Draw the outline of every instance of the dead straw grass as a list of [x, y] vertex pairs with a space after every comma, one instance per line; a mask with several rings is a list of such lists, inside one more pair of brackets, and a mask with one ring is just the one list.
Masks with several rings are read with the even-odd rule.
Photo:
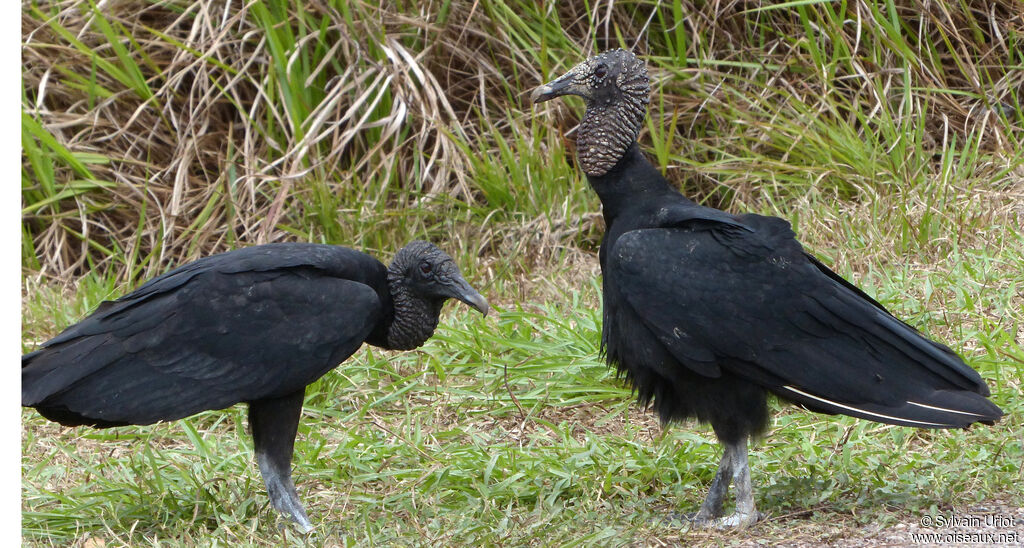
[[[658, 132], [643, 137], [672, 151], [663, 161], [670, 177], [716, 206], [757, 205], [769, 178], [779, 179], [769, 192], [795, 181], [841, 199], [893, 191], [883, 185], [917, 169], [934, 176], [935, 165], [914, 166], [842, 155], [850, 140], [877, 138], [882, 149], [903, 150], [886, 132], [922, 133], [920, 147], [936, 152], [974, 137], [986, 158], [971, 177], [993, 179], [982, 192], [1020, 192], [1021, 101], [1024, 16], [1016, 0], [973, 0], [956, 4], [929, 0], [898, 0], [892, 13], [873, 2], [852, 1], [841, 14], [830, 4], [785, 7], [736, 1], [601, 4], [590, 14], [577, 5], [461, 1], [398, 6], [355, 2], [343, 10], [323, 2], [293, 4], [125, 1], [97, 3], [53, 2], [23, 8], [23, 111], [86, 165], [88, 178], [114, 184], [38, 205], [44, 182], [24, 159], [23, 191], [26, 261], [46, 277], [67, 280], [99, 267], [127, 279], [155, 274], [170, 265], [237, 245], [299, 238], [391, 249], [413, 232], [438, 229], [437, 218], [458, 217], [444, 237], [493, 258], [526, 252], [541, 262], [565, 258], [558, 250], [578, 244], [581, 222], [558, 211], [481, 229], [488, 217], [458, 212], [488, 210], [468, 155], [496, 155], [495, 135], [536, 149], [573, 144], [533, 127], [524, 94], [533, 86], [596, 50], [619, 45], [616, 34], [651, 60], [661, 88], [652, 113]], [[60, 159], [53, 161], [53, 188], [66, 188], [84, 174]], [[554, 106], [559, 133], [571, 131], [577, 115], [564, 106]], [[832, 125], [849, 128], [849, 136], [826, 135]], [[544, 156], [524, 154], [523, 162], [544, 165]], [[996, 209], [1016, 201], [1000, 194]]]

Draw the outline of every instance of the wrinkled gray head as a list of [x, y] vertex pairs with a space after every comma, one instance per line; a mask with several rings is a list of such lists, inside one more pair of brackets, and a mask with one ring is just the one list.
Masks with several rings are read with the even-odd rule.
[[645, 63], [623, 48], [605, 52], [585, 60], [562, 76], [535, 89], [531, 95], [532, 102], [537, 103], [566, 95], [578, 95], [585, 100], [586, 110], [577, 135], [577, 154], [582, 170], [589, 176], [602, 176], [615, 166], [629, 147], [636, 139], [641, 129], [649, 101], [650, 85]]
[[470, 286], [462, 276], [454, 260], [443, 251], [432, 244], [424, 241], [413, 241], [397, 252], [387, 271], [388, 282], [394, 305], [394, 318], [388, 330], [387, 341], [389, 348], [403, 350], [417, 348], [432, 335], [437, 325], [441, 308], [445, 301], [450, 298], [457, 299], [486, 315], [489, 309], [486, 299]]

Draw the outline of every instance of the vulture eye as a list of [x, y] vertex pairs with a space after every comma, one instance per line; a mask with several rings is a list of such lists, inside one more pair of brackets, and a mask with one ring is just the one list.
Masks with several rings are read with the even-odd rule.
[[419, 267], [421, 274], [428, 275], [432, 273], [432, 265], [428, 262], [425, 261], [420, 263]]
[[597, 79], [602, 79], [606, 76], [608, 71], [606, 66], [603, 64], [599, 64], [594, 70], [594, 74]]

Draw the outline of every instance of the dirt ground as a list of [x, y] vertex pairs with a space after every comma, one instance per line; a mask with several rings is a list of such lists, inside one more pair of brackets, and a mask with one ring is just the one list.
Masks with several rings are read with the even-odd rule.
[[850, 518], [837, 520], [833, 525], [824, 527], [820, 521], [807, 519], [807, 515], [784, 517], [769, 517], [766, 523], [758, 525], [762, 530], [761, 535], [754, 530], [743, 533], [731, 533], [729, 538], [708, 534], [692, 532], [679, 538], [684, 544], [746, 547], [753, 546], [773, 546], [785, 548], [799, 548], [825, 546], [845, 548], [922, 546], [931, 547], [966, 546], [1024, 546], [1024, 507], [1000, 501], [992, 501], [950, 510], [944, 510], [933, 515], [904, 516], [893, 523], [880, 524], [876, 521], [863, 525]]

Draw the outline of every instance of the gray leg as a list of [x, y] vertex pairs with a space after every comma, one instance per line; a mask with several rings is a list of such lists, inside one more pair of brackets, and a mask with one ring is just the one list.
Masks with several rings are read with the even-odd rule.
[[706, 524], [717, 518], [721, 517], [723, 513], [723, 505], [729, 489], [729, 484], [732, 478], [734, 460], [731, 456], [731, 446], [725, 444], [722, 458], [707, 495], [698, 513], [691, 518], [698, 524]]
[[751, 526], [761, 518], [755, 508], [748, 462], [747, 444], [745, 438], [732, 448], [731, 455], [733, 461], [732, 468], [733, 472], [732, 481], [735, 487], [736, 505], [735, 512], [729, 516], [716, 521], [715, 526], [719, 528], [743, 528]]
[[271, 502], [275, 509], [294, 520], [307, 532], [313, 528], [300, 501], [291, 478], [291, 461], [304, 394], [304, 389], [281, 398], [261, 400], [250, 402], [249, 417], [258, 464]]
[[[694, 525], [698, 527], [715, 527], [720, 529], [749, 527], [760, 519], [760, 515], [755, 508], [749, 470], [746, 438], [742, 438], [738, 443], [723, 443], [724, 451], [721, 463], [709, 490], [708, 494], [700, 510], [693, 518]], [[727, 517], [722, 517], [724, 500], [728, 494], [728, 487], [731, 481], [735, 486], [736, 504], [735, 512]]]

